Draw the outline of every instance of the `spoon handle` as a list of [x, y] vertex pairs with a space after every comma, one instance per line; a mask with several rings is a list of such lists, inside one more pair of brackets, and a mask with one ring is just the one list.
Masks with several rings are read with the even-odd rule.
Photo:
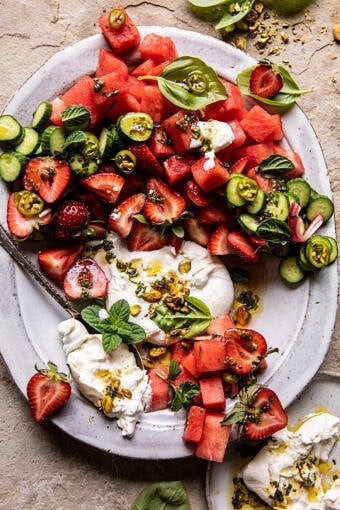
[[79, 311], [75, 309], [65, 297], [59, 293], [56, 289], [44, 275], [19, 249], [14, 241], [1, 224], [0, 225], [0, 245], [22, 269], [36, 280], [72, 318], [79, 318]]

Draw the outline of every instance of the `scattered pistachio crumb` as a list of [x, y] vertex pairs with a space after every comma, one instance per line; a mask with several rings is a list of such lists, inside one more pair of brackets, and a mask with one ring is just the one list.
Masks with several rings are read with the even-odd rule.
[[340, 24], [337, 24], [333, 26], [333, 35], [334, 39], [338, 42], [340, 42]]

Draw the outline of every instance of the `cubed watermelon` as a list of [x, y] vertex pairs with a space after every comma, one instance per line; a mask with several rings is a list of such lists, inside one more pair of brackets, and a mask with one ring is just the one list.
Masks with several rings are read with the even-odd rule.
[[264, 177], [259, 173], [257, 171], [257, 167], [254, 167], [246, 171], [246, 175], [250, 178], [256, 181], [260, 189], [267, 193], [273, 190], [272, 183], [271, 179]]
[[207, 411], [205, 418], [202, 436], [195, 450], [195, 455], [200, 458], [210, 461], [219, 462], [223, 462], [225, 453], [229, 439], [231, 428], [231, 426], [222, 426], [221, 422], [225, 416], [225, 413], [214, 411]]
[[115, 55], [110, 51], [106, 49], [102, 48], [99, 51], [98, 62], [96, 72], [96, 77], [100, 77], [108, 74], [114, 72], [118, 75], [123, 79], [127, 79], [128, 73], [128, 68], [124, 61]]
[[254, 141], [259, 142], [278, 140], [282, 138], [283, 134], [281, 126], [281, 119], [279, 115], [272, 115], [258, 105], [256, 105], [247, 112], [245, 116], [240, 122], [241, 126], [249, 138]]
[[157, 63], [174, 60], [178, 55], [175, 44], [171, 38], [167, 36], [162, 36], [158, 34], [151, 33], [146, 35], [142, 40], [140, 44], [139, 49], [142, 58], [147, 59], [151, 59]]
[[184, 440], [190, 442], [195, 442], [195, 443], [199, 442], [202, 436], [203, 431], [206, 412], [204, 408], [194, 405], [190, 407], [187, 418], [184, 432], [183, 437]]
[[72, 104], [77, 105], [82, 105], [89, 110], [91, 117], [91, 122], [90, 127], [92, 127], [101, 119], [102, 113], [101, 108], [97, 105], [96, 98], [96, 93], [94, 88], [95, 84], [93, 79], [89, 76], [85, 75], [78, 80], [70, 89], [65, 92], [61, 99], [67, 106]]
[[155, 62], [152, 58], [147, 58], [149, 59], [144, 60], [141, 64], [131, 71], [131, 75], [136, 77], [141, 76], [159, 76], [163, 70], [165, 66], [170, 62], [167, 60], [159, 64]]
[[63, 125], [62, 121], [61, 116], [62, 111], [66, 108], [66, 104], [63, 100], [58, 97], [51, 102], [52, 106], [52, 112], [50, 117], [50, 121], [54, 124], [58, 126], [62, 126]]
[[222, 378], [220, 374], [215, 376], [203, 378], [199, 381], [203, 403], [204, 407], [207, 409], [224, 410], [225, 406], [225, 399]]
[[192, 136], [192, 129], [194, 129], [196, 124], [198, 120], [197, 115], [193, 112], [188, 112], [181, 110], [164, 120], [163, 125], [166, 132], [169, 137], [172, 141], [176, 153], [184, 152], [189, 150], [191, 146]]
[[171, 141], [167, 135], [162, 125], [155, 127], [155, 128], [151, 137], [149, 141], [149, 146], [156, 158], [162, 159], [174, 155], [174, 149]]
[[190, 155], [185, 154], [183, 155], [174, 155], [164, 161], [163, 164], [165, 174], [170, 185], [174, 185], [181, 181], [186, 179], [191, 176], [191, 168], [195, 161], [195, 158]]
[[226, 345], [224, 341], [219, 339], [214, 340], [202, 340], [194, 342], [194, 351], [196, 364], [196, 368], [199, 373], [207, 373], [222, 370], [226, 368], [225, 358], [226, 360]]
[[151, 369], [148, 374], [151, 391], [151, 407], [152, 411], [162, 410], [167, 408], [168, 403], [169, 399], [168, 390], [168, 383], [163, 379], [167, 379], [168, 369], [164, 368], [159, 368], [157, 369]]
[[192, 374], [193, 377], [198, 378], [200, 374], [196, 367], [196, 360], [194, 352], [194, 350], [191, 350], [182, 360], [182, 364], [185, 369]]
[[262, 160], [275, 153], [274, 146], [273, 142], [263, 142], [265, 143], [247, 145], [235, 150], [233, 155], [234, 162], [244, 157], [248, 157], [248, 161], [245, 169], [249, 169], [261, 163]]
[[203, 191], [208, 192], [220, 186], [228, 181], [229, 177], [229, 173], [227, 169], [219, 160], [214, 154], [209, 152], [204, 156], [198, 160], [196, 162], [191, 168], [194, 179]]
[[185, 346], [183, 346], [181, 342], [175, 342], [171, 347], [171, 351], [172, 359], [177, 362], [177, 363], [182, 364], [182, 362], [187, 356], [189, 352], [188, 348]]
[[120, 9], [124, 12], [125, 18], [125, 23], [119, 28], [112, 28], [109, 23], [109, 16], [111, 11], [99, 17], [98, 22], [100, 28], [109, 45], [114, 53], [119, 54], [124, 53], [135, 48], [139, 45], [141, 38], [138, 29], [123, 7], [120, 6], [116, 9]]
[[127, 93], [120, 94], [118, 99], [112, 107], [107, 113], [106, 115], [109, 120], [116, 122], [119, 117], [127, 112], [138, 112], [142, 111], [140, 102], [133, 94], [126, 92]]

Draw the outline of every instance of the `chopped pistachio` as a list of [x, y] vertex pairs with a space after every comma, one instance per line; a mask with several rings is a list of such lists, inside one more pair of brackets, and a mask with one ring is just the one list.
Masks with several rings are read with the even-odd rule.
[[111, 396], [109, 395], [105, 395], [102, 400], [101, 402], [101, 406], [105, 414], [109, 414], [112, 412], [113, 406], [113, 401]]
[[191, 269], [191, 260], [187, 258], [181, 261], [178, 266], [178, 269], [181, 274], [188, 273]]
[[154, 347], [149, 350], [149, 354], [151, 358], [157, 358], [164, 355], [167, 351], [167, 348], [165, 347], [161, 347], [161, 346], [159, 347]]
[[132, 393], [130, 389], [126, 388], [122, 388], [121, 390], [121, 394], [126, 398], [131, 399], [132, 397]]
[[130, 314], [134, 317], [138, 315], [141, 311], [141, 306], [137, 304], [135, 304], [130, 306]]
[[151, 290], [142, 294], [142, 298], [146, 301], [150, 303], [154, 303], [160, 301], [162, 298], [162, 293], [159, 291], [153, 289]]
[[333, 35], [334, 39], [338, 42], [340, 42], [340, 24], [337, 24], [333, 26]]
[[240, 49], [241, 51], [245, 51], [247, 46], [247, 40], [243, 37], [240, 36], [235, 39], [235, 44], [236, 48]]
[[286, 44], [290, 43], [289, 42], [289, 35], [285, 32], [281, 32], [281, 40]]

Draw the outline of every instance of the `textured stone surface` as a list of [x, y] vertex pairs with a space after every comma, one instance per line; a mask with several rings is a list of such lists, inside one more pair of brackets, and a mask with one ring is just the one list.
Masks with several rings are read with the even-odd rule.
[[[0, 458], [1, 466], [0, 489], [0, 509], [39, 509], [63, 510], [80, 509], [127, 510], [138, 493], [147, 482], [180, 479], [186, 484], [193, 510], [205, 510], [204, 489], [205, 463], [195, 459], [162, 462], [131, 460], [111, 456], [77, 442], [59, 431], [51, 424], [37, 425], [32, 422], [27, 404], [14, 385], [2, 361], [0, 367]], [[60, 49], [98, 31], [94, 21], [102, 9], [113, 7], [108, 3], [92, 0], [21, 0], [14, 3], [10, 0], [0, 0], [0, 40], [2, 57], [0, 61], [0, 111], [4, 108], [12, 94], [43, 62]], [[337, 210], [335, 219], [340, 226], [339, 107], [340, 78], [339, 73], [340, 52], [332, 37], [332, 25], [340, 22], [340, 14], [337, 0], [320, 0], [312, 5], [307, 13], [294, 18], [296, 32], [305, 38], [305, 44], [290, 42], [282, 55], [273, 59], [280, 63], [285, 58], [293, 64], [293, 73], [302, 88], [313, 87], [313, 94], [304, 96], [299, 102], [313, 126], [321, 143], [329, 171]], [[138, 0], [122, 3], [138, 24], [171, 25], [186, 29], [192, 29], [214, 36], [213, 25], [195, 19], [187, 8], [187, 1], [181, 0], [151, 2]], [[339, 371], [340, 345], [340, 323], [338, 318], [331, 349], [321, 370]], [[257, 51], [250, 42], [247, 51], [257, 58]]]

